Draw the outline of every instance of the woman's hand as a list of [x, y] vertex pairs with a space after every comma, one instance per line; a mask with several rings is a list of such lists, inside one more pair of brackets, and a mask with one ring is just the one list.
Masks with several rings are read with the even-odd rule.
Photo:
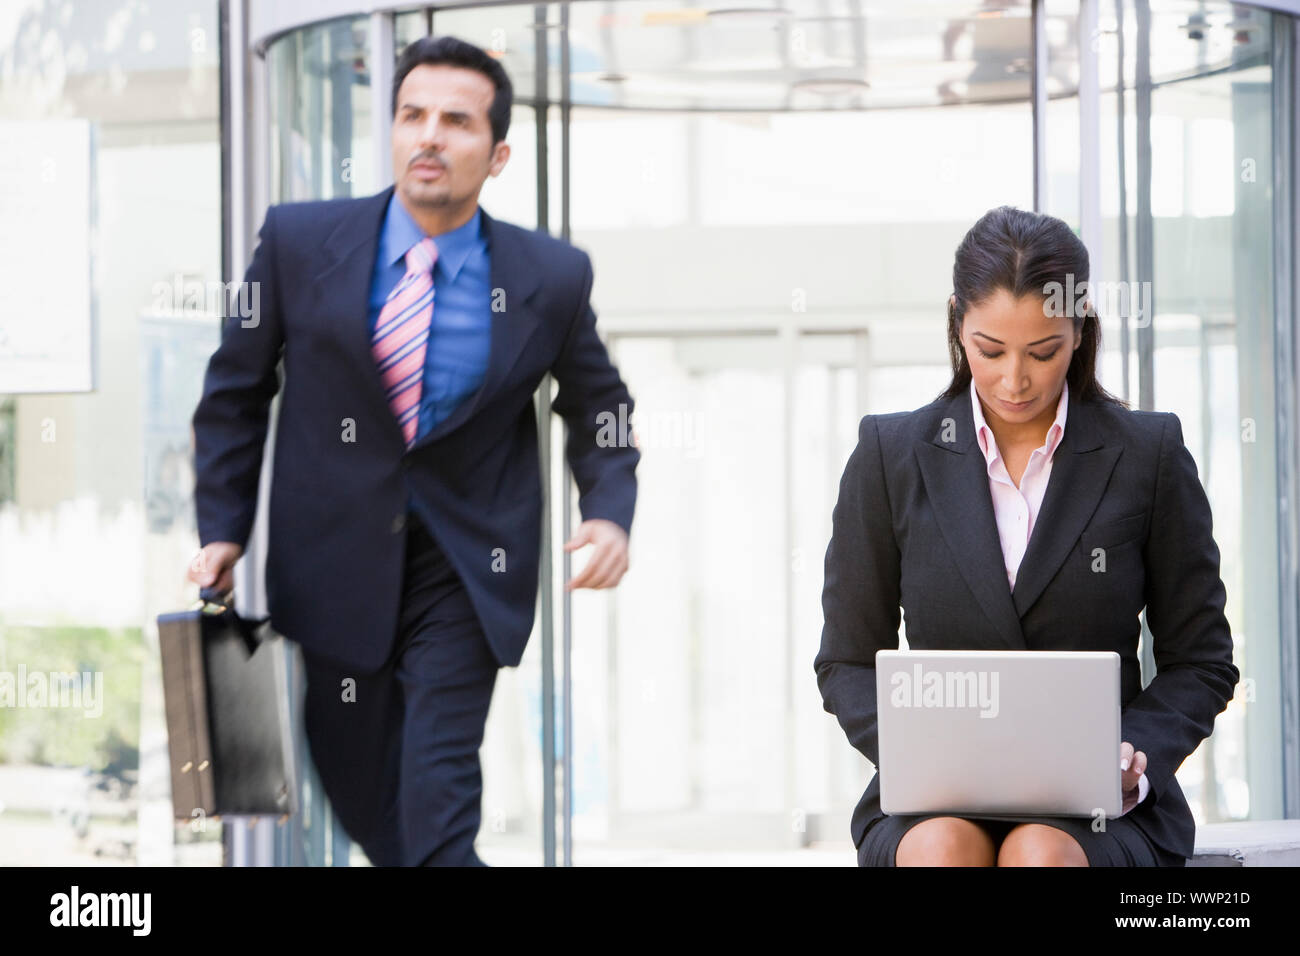
[[1138, 781], [1144, 772], [1147, 764], [1147, 759], [1144, 752], [1136, 751], [1131, 743], [1122, 741], [1120, 752], [1122, 776], [1121, 775], [1123, 801], [1121, 813], [1127, 813], [1137, 805], [1140, 793]]

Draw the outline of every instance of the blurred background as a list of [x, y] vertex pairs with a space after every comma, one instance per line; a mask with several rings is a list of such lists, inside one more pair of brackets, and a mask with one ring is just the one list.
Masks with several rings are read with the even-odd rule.
[[[925, 406], [950, 380], [944, 328], [953, 254], [966, 229], [993, 205], [1031, 207], [1066, 219], [1090, 246], [1094, 281], [1141, 289], [1140, 308], [1102, 308], [1104, 387], [1140, 408], [1176, 412], [1210, 498], [1242, 685], [1214, 732], [1177, 774], [1198, 823], [1300, 816], [1296, 467], [1296, 1], [1253, 4], [1182, 0], [770, 0], [732, 8], [687, 0], [419, 5], [313, 0], [9, 0], [0, 9], [0, 848], [0, 864], [365, 864], [332, 820], [302, 748], [301, 812], [292, 819], [173, 820], [155, 617], [195, 600], [183, 569], [197, 547], [189, 422], [219, 330], [212, 287], [241, 278], [268, 203], [371, 195], [389, 184], [390, 87], [397, 52], [427, 33], [456, 35], [498, 55], [516, 85], [509, 166], [480, 195], [491, 215], [567, 238], [592, 254], [599, 326], [637, 402], [634, 424], [643, 455], [630, 572], [617, 590], [564, 595], [562, 543], [579, 518], [557, 419], [549, 431], [551, 540], [535, 632], [521, 666], [501, 672], [487, 726], [480, 854], [490, 864], [855, 863], [848, 817], [873, 771], [822, 707], [811, 665], [820, 640], [822, 566], [838, 482], [862, 415]], [[262, 515], [238, 584], [241, 612], [261, 612]], [[21, 692], [72, 684], [80, 698]]]

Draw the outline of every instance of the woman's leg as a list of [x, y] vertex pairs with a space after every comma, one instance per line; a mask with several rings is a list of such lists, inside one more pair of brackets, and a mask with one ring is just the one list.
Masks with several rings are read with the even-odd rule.
[[972, 821], [957, 817], [935, 817], [923, 821], [909, 828], [900, 841], [895, 854], [895, 866], [995, 866], [996, 850], [991, 834], [982, 827]]
[[1075, 838], [1063, 830], [1044, 824], [1022, 824], [1013, 828], [1004, 839], [997, 855], [997, 866], [1090, 866], [1084, 850]]

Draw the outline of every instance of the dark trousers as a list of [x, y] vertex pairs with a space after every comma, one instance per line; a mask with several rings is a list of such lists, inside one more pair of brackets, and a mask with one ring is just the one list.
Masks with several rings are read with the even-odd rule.
[[481, 777], [479, 751], [498, 667], [460, 578], [414, 513], [408, 516], [402, 611], [393, 652], [378, 673], [363, 676], [342, 665], [306, 654], [305, 725], [312, 756], [333, 809], [346, 831], [376, 866], [484, 865], [473, 849], [480, 822]]

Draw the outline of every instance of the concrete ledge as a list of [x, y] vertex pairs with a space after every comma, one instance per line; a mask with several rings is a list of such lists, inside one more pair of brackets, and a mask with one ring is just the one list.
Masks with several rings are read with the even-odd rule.
[[1224, 822], [1197, 827], [1194, 855], [1186, 865], [1204, 867], [1227, 866], [1300, 866], [1300, 819]]

